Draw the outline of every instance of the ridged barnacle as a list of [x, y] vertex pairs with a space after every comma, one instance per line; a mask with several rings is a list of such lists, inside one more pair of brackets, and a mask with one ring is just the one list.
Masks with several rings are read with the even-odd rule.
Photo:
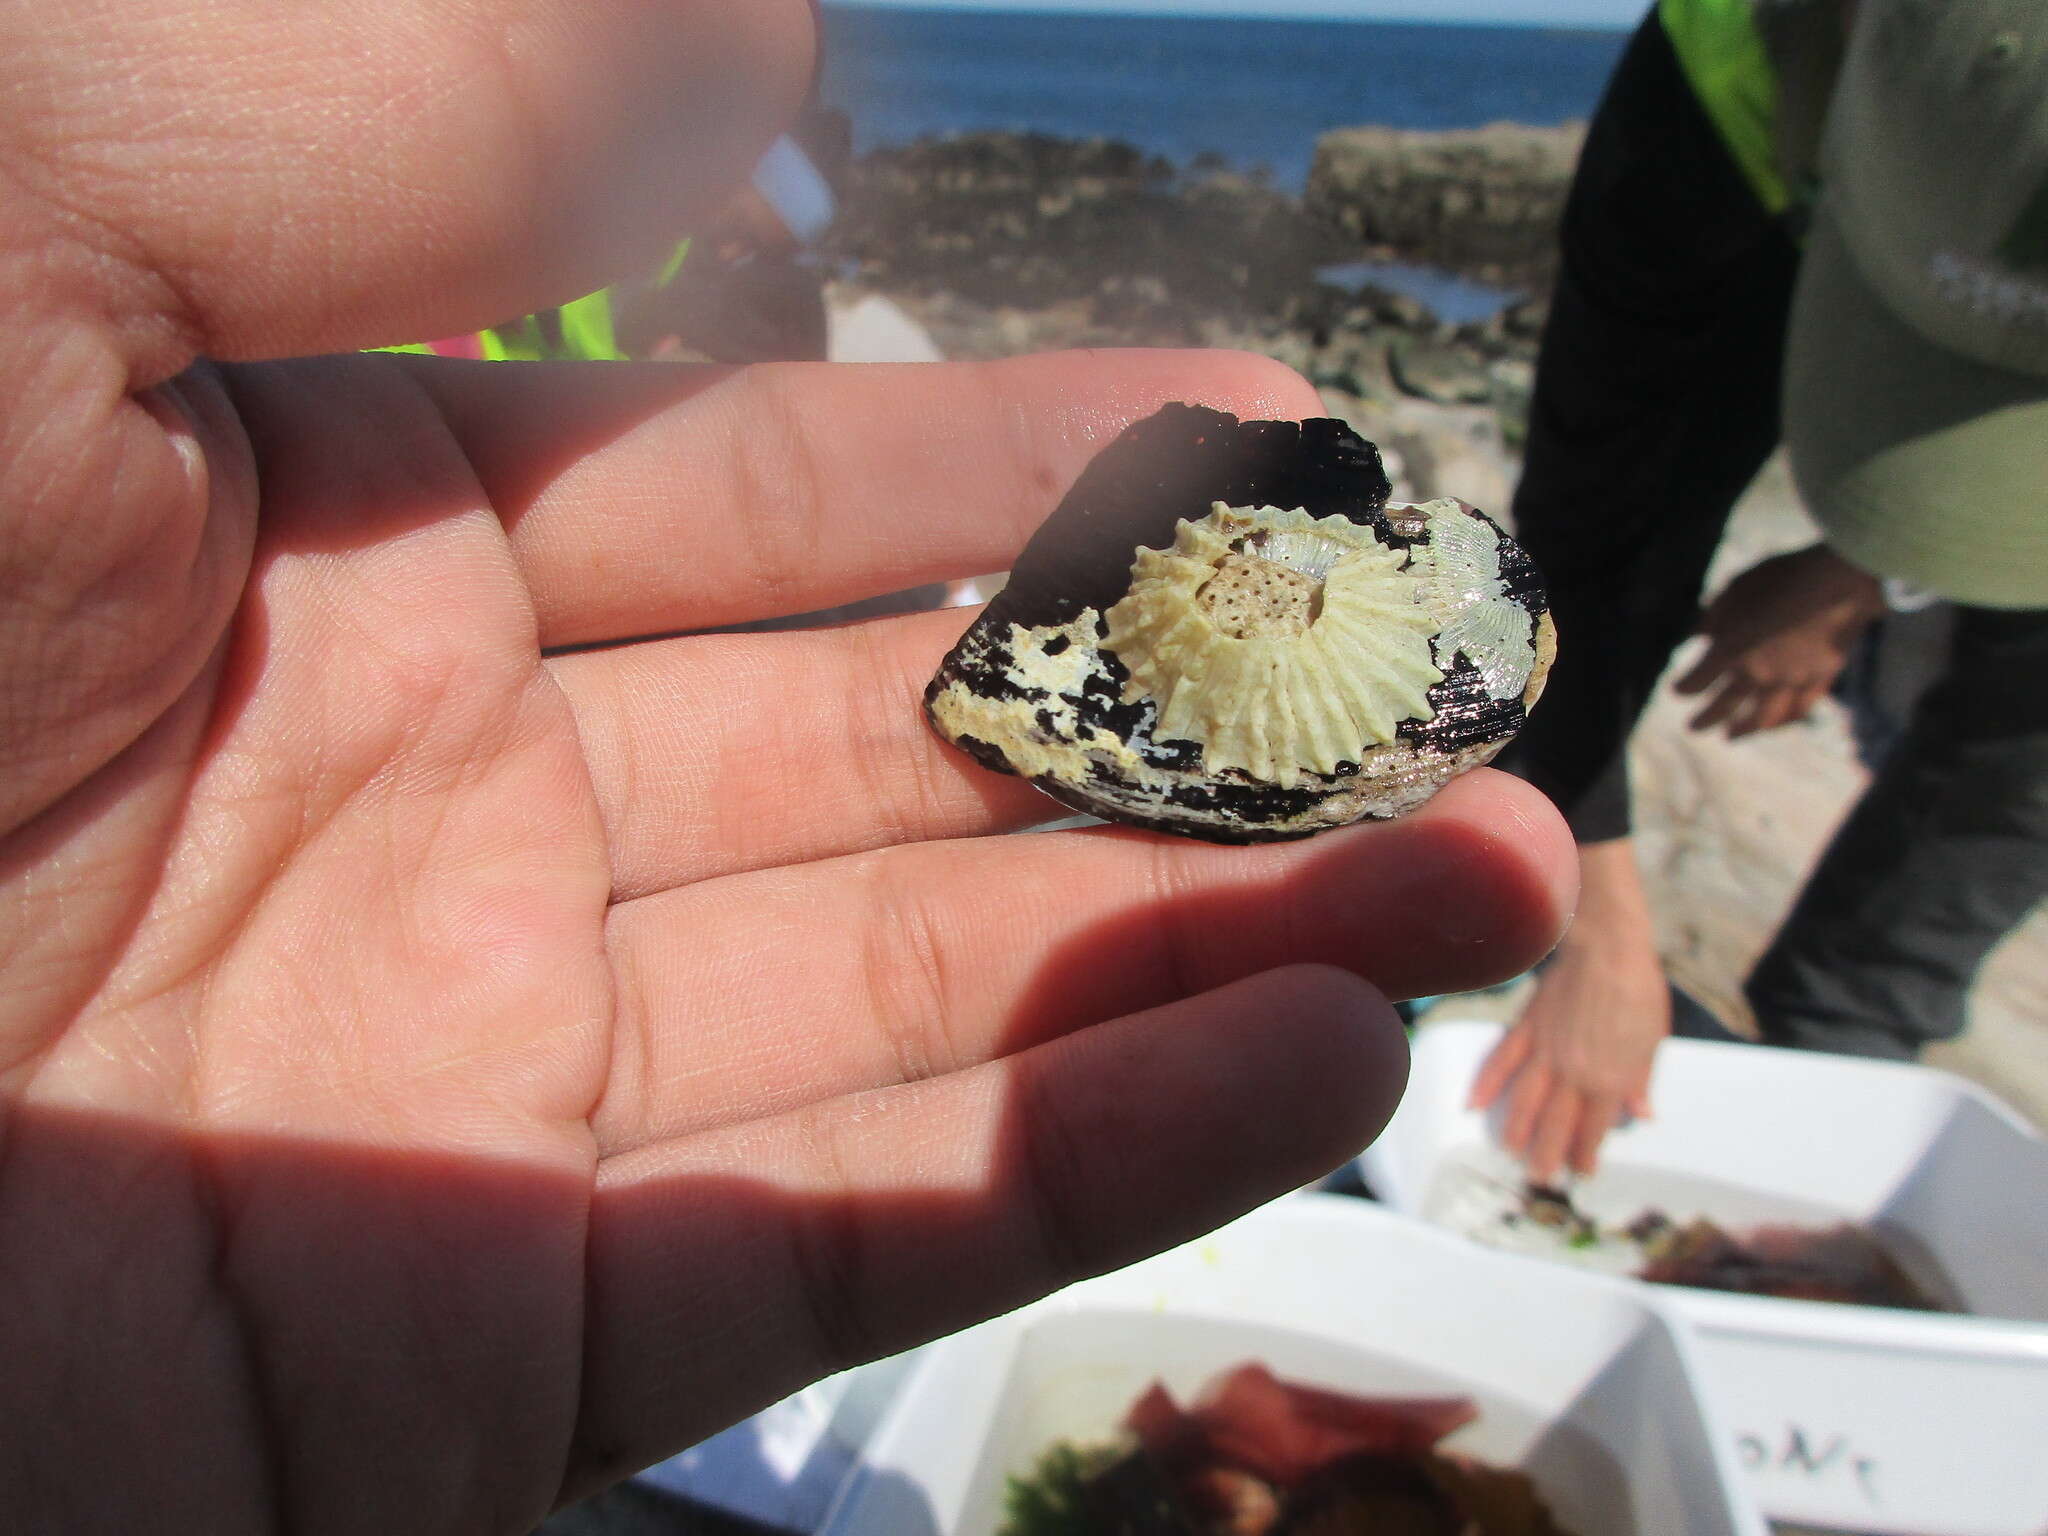
[[1406, 554], [1381, 545], [1370, 529], [1336, 516], [1314, 520], [1298, 509], [1231, 509], [1219, 502], [1204, 520], [1180, 524], [1171, 550], [1138, 550], [1128, 593], [1108, 612], [1103, 642], [1130, 674], [1123, 697], [1157, 701], [1154, 735], [1200, 744], [1205, 772], [1236, 771], [1292, 789], [1306, 773], [1334, 775], [1341, 763], [1360, 761], [1367, 747], [1393, 743], [1400, 721], [1430, 719], [1427, 689], [1442, 679], [1429, 644], [1438, 624], [1417, 597]]
[[1554, 633], [1534, 566], [1489, 517], [1453, 499], [1396, 507], [1376, 449], [1339, 421], [1249, 422], [1199, 407], [1171, 406], [1131, 428], [1094, 460], [1016, 561], [1008, 585], [946, 657], [925, 696], [936, 729], [987, 767], [1024, 776], [1064, 804], [1107, 818], [1229, 843], [1276, 840], [1413, 809], [1458, 773], [1490, 759], [1520, 727], [1554, 652]]

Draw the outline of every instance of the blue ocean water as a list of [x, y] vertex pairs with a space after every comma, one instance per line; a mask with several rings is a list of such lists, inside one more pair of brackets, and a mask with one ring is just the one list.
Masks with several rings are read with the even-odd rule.
[[1305, 180], [1315, 137], [1331, 127], [1365, 124], [1440, 130], [1506, 120], [1544, 126], [1589, 116], [1627, 38], [1624, 32], [1478, 26], [871, 8], [827, 2], [822, 99], [852, 113], [857, 150], [934, 134], [984, 129], [1037, 130], [1062, 136], [1119, 138], [1183, 163], [1206, 151], [1245, 169], [1264, 166], [1283, 187], [1298, 190]]

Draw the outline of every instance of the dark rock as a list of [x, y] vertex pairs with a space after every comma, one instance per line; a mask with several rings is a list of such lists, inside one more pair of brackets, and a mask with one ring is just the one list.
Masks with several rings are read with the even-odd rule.
[[[1475, 133], [1405, 134], [1353, 129], [1324, 137], [1307, 199], [1297, 198], [1210, 155], [1181, 168], [1122, 143], [1014, 133], [979, 133], [872, 151], [853, 166], [825, 250], [845, 292], [879, 291], [917, 315], [949, 357], [992, 357], [1060, 347], [1226, 345], [1264, 352], [1345, 396], [1390, 397], [1389, 341], [1401, 341], [1401, 387], [1421, 399], [1459, 403], [1490, 398], [1489, 364], [1532, 359], [1545, 310], [1552, 224], [1577, 140], [1573, 131], [1496, 128]], [[1370, 284], [1354, 291], [1319, 281], [1323, 267], [1362, 260], [1415, 262], [1540, 295], [1474, 327], [1444, 328], [1418, 299]]]
[[1549, 303], [1547, 299], [1528, 299], [1513, 306], [1502, 315], [1503, 328], [1508, 335], [1519, 340], [1534, 341], [1540, 338], [1549, 316]]
[[1368, 300], [1374, 325], [1401, 330], [1424, 331], [1433, 324], [1433, 316], [1423, 303], [1410, 295], [1368, 285], [1361, 293]]
[[1315, 284], [1315, 267], [1349, 253], [1337, 234], [1308, 218], [1297, 201], [1260, 180], [1219, 166], [1180, 174], [1166, 162], [1115, 142], [1062, 140], [1035, 134], [981, 133], [874, 151], [856, 165], [826, 253], [857, 280], [877, 286], [885, 272], [891, 291], [945, 292], [985, 304], [1042, 305], [1079, 297], [1110, 296], [1113, 314], [1156, 324], [1158, 314], [1273, 316]]
[[1304, 200], [1307, 212], [1360, 243], [1386, 249], [1401, 259], [1426, 262], [1490, 284], [1547, 292], [1555, 271], [1557, 226], [1584, 131], [1582, 127], [1538, 128], [1498, 123], [1482, 129], [1445, 132], [1415, 132], [1369, 127], [1333, 131], [1319, 138]]
[[1445, 405], [1485, 403], [1491, 400], [1494, 390], [1482, 360], [1467, 348], [1424, 339], [1403, 336], [1390, 343], [1387, 360], [1395, 383], [1407, 394]]

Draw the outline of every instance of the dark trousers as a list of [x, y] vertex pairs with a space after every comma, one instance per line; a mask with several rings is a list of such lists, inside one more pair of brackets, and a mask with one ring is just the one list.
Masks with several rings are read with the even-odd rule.
[[[1519, 535], [1545, 574], [1560, 633], [1560, 656], [1541, 705], [1504, 763], [1557, 798], [1582, 842], [1621, 836], [1628, 828], [1625, 743], [1673, 649], [1692, 631], [1706, 570], [1734, 502], [1779, 440], [1779, 375], [1798, 246], [1756, 200], [1685, 81], [1654, 14], [1629, 46], [1591, 127], [1565, 215], [1560, 279], [1540, 358], [1526, 466], [1513, 511]], [[1748, 987], [1767, 1039], [1780, 1044], [1900, 1058], [1962, 1029], [1967, 991], [1986, 954], [2048, 891], [2048, 614], [1957, 610], [1952, 657], [1906, 723], [1872, 785], [1831, 844]]]
[[1911, 1059], [1924, 1044], [1956, 1035], [1965, 1027], [1967, 994], [1988, 952], [2048, 894], [2048, 614], [1957, 608], [1949, 660], [1820, 861], [1775, 941], [1749, 978], [1748, 992], [1767, 1042], [1847, 1053]]

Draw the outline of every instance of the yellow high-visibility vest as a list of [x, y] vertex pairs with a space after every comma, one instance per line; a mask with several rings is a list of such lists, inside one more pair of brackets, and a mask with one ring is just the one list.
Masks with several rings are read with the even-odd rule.
[[[627, 360], [616, 341], [611, 291], [608, 287], [558, 307], [461, 338], [460, 354], [491, 360]], [[653, 287], [666, 288], [680, 271], [691, 242], [684, 240], [675, 247], [653, 280]], [[447, 343], [420, 342], [373, 349], [379, 351], [418, 353], [447, 353], [453, 350]]]
[[1773, 215], [1783, 213], [1791, 201], [1777, 152], [1778, 74], [1757, 24], [1755, 0], [1659, 0], [1659, 18], [1686, 78], [1760, 202]]

